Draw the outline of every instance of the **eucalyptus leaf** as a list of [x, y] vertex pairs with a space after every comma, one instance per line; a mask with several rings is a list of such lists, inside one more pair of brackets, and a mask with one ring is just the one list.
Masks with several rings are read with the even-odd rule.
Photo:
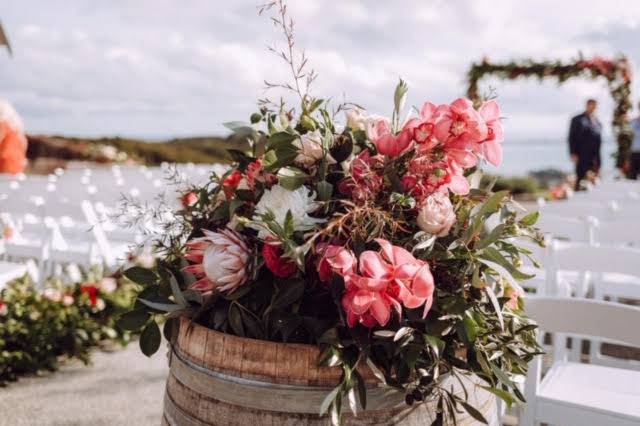
[[161, 303], [155, 302], [140, 298], [136, 299], [151, 308], [166, 312], [172, 312], [183, 309], [180, 305], [168, 303]]
[[150, 318], [150, 314], [144, 309], [139, 308], [125, 313], [117, 320], [116, 324], [120, 329], [129, 331], [133, 331], [138, 330], [146, 324]]

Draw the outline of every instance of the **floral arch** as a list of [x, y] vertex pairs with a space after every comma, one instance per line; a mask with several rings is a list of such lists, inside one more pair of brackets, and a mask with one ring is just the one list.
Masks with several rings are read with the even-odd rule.
[[541, 81], [546, 78], [556, 78], [560, 85], [569, 79], [577, 77], [595, 79], [603, 76], [607, 81], [615, 106], [612, 122], [613, 129], [618, 145], [618, 151], [616, 155], [616, 167], [625, 169], [630, 153], [630, 146], [633, 138], [629, 125], [629, 120], [627, 115], [631, 108], [631, 71], [629, 62], [625, 56], [620, 56], [610, 59], [597, 56], [588, 60], [581, 57], [574, 62], [550, 61], [538, 62], [530, 59], [518, 62], [514, 61], [505, 63], [491, 63], [486, 57], [479, 63], [473, 63], [468, 73], [468, 85], [467, 96], [476, 103], [480, 103], [481, 99], [478, 89], [478, 83], [486, 75], [494, 75], [502, 79], [512, 80], [521, 77], [535, 76]]

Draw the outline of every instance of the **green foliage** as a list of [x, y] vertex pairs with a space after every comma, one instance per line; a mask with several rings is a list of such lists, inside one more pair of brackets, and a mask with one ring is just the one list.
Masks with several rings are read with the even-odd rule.
[[493, 190], [498, 191], [506, 190], [515, 195], [529, 194], [534, 195], [538, 193], [543, 189], [534, 178], [528, 177], [510, 177], [498, 176], [484, 175], [482, 179], [481, 185], [485, 186], [492, 182], [494, 182]]
[[129, 286], [123, 284], [111, 294], [98, 293], [100, 303], [93, 305], [87, 293], [83, 291], [80, 285], [62, 287], [54, 290], [68, 297], [60, 300], [43, 295], [25, 278], [9, 284], [0, 294], [0, 298], [7, 312], [0, 316], [0, 386], [14, 380], [22, 375], [57, 370], [59, 357], [76, 358], [85, 363], [90, 362], [90, 349], [108, 340], [125, 344], [129, 341], [129, 334], [121, 331], [115, 326], [115, 316], [125, 311], [130, 303], [133, 295]]

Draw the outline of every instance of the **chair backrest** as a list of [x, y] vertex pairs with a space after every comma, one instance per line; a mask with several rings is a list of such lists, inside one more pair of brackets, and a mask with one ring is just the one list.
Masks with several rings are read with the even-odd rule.
[[640, 249], [626, 247], [579, 244], [580, 243], [572, 244], [554, 242], [551, 247], [549, 265], [556, 271], [566, 270], [571, 271], [586, 271], [596, 273], [618, 273], [640, 277]]
[[572, 218], [586, 219], [588, 217], [595, 217], [599, 219], [607, 219], [616, 214], [615, 210], [616, 206], [612, 203], [583, 200], [575, 200], [571, 199], [566, 201], [557, 201], [545, 204], [540, 210], [542, 215], [553, 214], [551, 215], [562, 216]]
[[594, 234], [595, 241], [598, 243], [612, 245], [632, 245], [640, 248], [640, 226], [638, 226], [637, 220], [631, 220], [619, 219], [621, 220], [604, 221], [600, 221], [595, 225]]
[[594, 221], [590, 218], [580, 219], [573, 217], [544, 213], [540, 215], [537, 226], [543, 233], [548, 234], [555, 239], [562, 239], [574, 242], [593, 242], [593, 225]]
[[536, 297], [527, 299], [525, 305], [527, 314], [536, 321], [542, 330], [553, 333], [562, 333], [574, 335], [595, 337], [610, 341], [622, 343], [636, 347], [640, 347], [640, 334], [635, 326], [640, 323], [640, 307], [623, 304], [589, 299], [573, 298]]

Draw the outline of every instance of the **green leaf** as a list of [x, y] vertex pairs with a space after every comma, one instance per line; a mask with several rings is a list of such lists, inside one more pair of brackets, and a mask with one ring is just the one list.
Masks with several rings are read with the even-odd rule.
[[500, 239], [501, 235], [505, 228], [505, 224], [499, 224], [487, 235], [479, 241], [479, 243], [475, 246], [477, 250], [478, 249], [482, 249], [489, 246]]
[[254, 130], [249, 123], [238, 121], [223, 122], [223, 126], [237, 134], [245, 135], [252, 134]]
[[165, 312], [172, 312], [177, 311], [183, 309], [180, 305], [168, 303], [160, 303], [147, 300], [142, 298], [138, 298], [137, 300], [151, 308]]
[[[496, 264], [500, 266], [506, 270], [511, 276], [517, 280], [524, 280], [529, 279], [535, 277], [532, 275], [526, 274], [520, 271], [509, 261], [496, 249], [492, 247], [487, 247], [483, 249], [482, 254], [478, 257], [482, 260], [482, 259], [487, 260]], [[492, 267], [496, 272], [500, 273], [501, 271], [497, 270]], [[508, 275], [506, 278], [509, 279]]]
[[434, 336], [426, 334], [424, 336], [425, 340], [427, 343], [432, 349], [436, 356], [438, 358], [443, 351], [445, 347], [445, 342], [441, 339], [435, 336]]
[[494, 193], [484, 204], [483, 204], [478, 213], [478, 215], [482, 216], [490, 214], [497, 212], [503, 199], [509, 194], [509, 191], [505, 190]]
[[141, 350], [147, 357], [151, 357], [158, 349], [160, 345], [161, 341], [161, 335], [160, 330], [156, 322], [152, 321], [144, 328], [140, 336], [139, 342]]
[[512, 389], [515, 385], [506, 373], [494, 364], [490, 362], [489, 361], [489, 365], [491, 369], [494, 374], [498, 379], [501, 382], [505, 385], [511, 387]]
[[291, 142], [292, 142], [298, 138], [298, 135], [286, 132], [279, 132], [271, 135], [268, 139], [266, 146], [266, 150], [279, 149], [285, 147], [291, 146]]
[[159, 277], [152, 271], [148, 269], [137, 266], [134, 266], [124, 271], [124, 276], [133, 282], [139, 284], [146, 286], [151, 285], [156, 283]]
[[465, 335], [467, 339], [470, 343], [474, 342], [477, 336], [478, 330], [478, 326], [476, 322], [471, 315], [469, 311], [466, 311], [463, 320], [463, 326]]
[[305, 288], [305, 283], [303, 279], [299, 279], [290, 279], [283, 281], [280, 285], [271, 305], [271, 310], [280, 309], [288, 306], [299, 300], [303, 295]]
[[309, 175], [305, 173], [301, 170], [295, 167], [289, 166], [287, 167], [281, 167], [277, 174], [279, 185], [291, 191], [293, 191], [302, 186], [305, 181], [309, 178]]
[[333, 191], [333, 185], [328, 182], [323, 180], [323, 181], [318, 182], [317, 186], [318, 198], [321, 201], [327, 201], [331, 198]]
[[541, 214], [537, 211], [530, 213], [523, 217], [519, 222], [522, 225], [527, 226], [531, 226], [535, 224], [538, 220], [540, 215]]
[[484, 424], [488, 424], [488, 422], [482, 414], [475, 408], [469, 404], [461, 400], [456, 401], [459, 402], [470, 415], [476, 420]]
[[358, 392], [358, 398], [361, 406], [363, 410], [366, 410], [367, 401], [366, 396], [366, 388], [365, 381], [357, 370], [353, 370], [353, 374], [356, 380], [356, 385]]
[[501, 307], [493, 289], [491, 286], [486, 286], [485, 289], [493, 307], [498, 317], [499, 322], [502, 330], [504, 330], [504, 320]]
[[184, 297], [176, 279], [173, 275], [174, 274], [170, 274], [169, 281], [171, 287], [172, 293], [174, 297], [174, 301], [180, 306], [184, 308], [188, 305], [187, 301]]
[[163, 335], [166, 340], [173, 343], [177, 335], [176, 331], [179, 326], [179, 318], [170, 318], [166, 320], [163, 326]]
[[515, 398], [508, 392], [504, 390], [494, 387], [480, 385], [481, 388], [486, 390], [501, 398], [507, 405], [509, 409], [515, 402]]
[[341, 391], [342, 386], [341, 384], [332, 389], [327, 395], [322, 402], [320, 407], [319, 414], [321, 416], [323, 416], [328, 410]]
[[139, 329], [145, 325], [150, 318], [150, 314], [143, 309], [140, 308], [127, 312], [120, 316], [116, 323], [119, 328], [123, 330], [134, 331]]
[[330, 346], [325, 349], [320, 355], [318, 361], [318, 366], [325, 367], [332, 367], [337, 366], [342, 364], [342, 359], [339, 352], [336, 348]]
[[231, 327], [235, 334], [238, 336], [244, 337], [245, 335], [242, 317], [242, 313], [240, 308], [233, 302], [229, 307], [228, 316], [228, 320]]

